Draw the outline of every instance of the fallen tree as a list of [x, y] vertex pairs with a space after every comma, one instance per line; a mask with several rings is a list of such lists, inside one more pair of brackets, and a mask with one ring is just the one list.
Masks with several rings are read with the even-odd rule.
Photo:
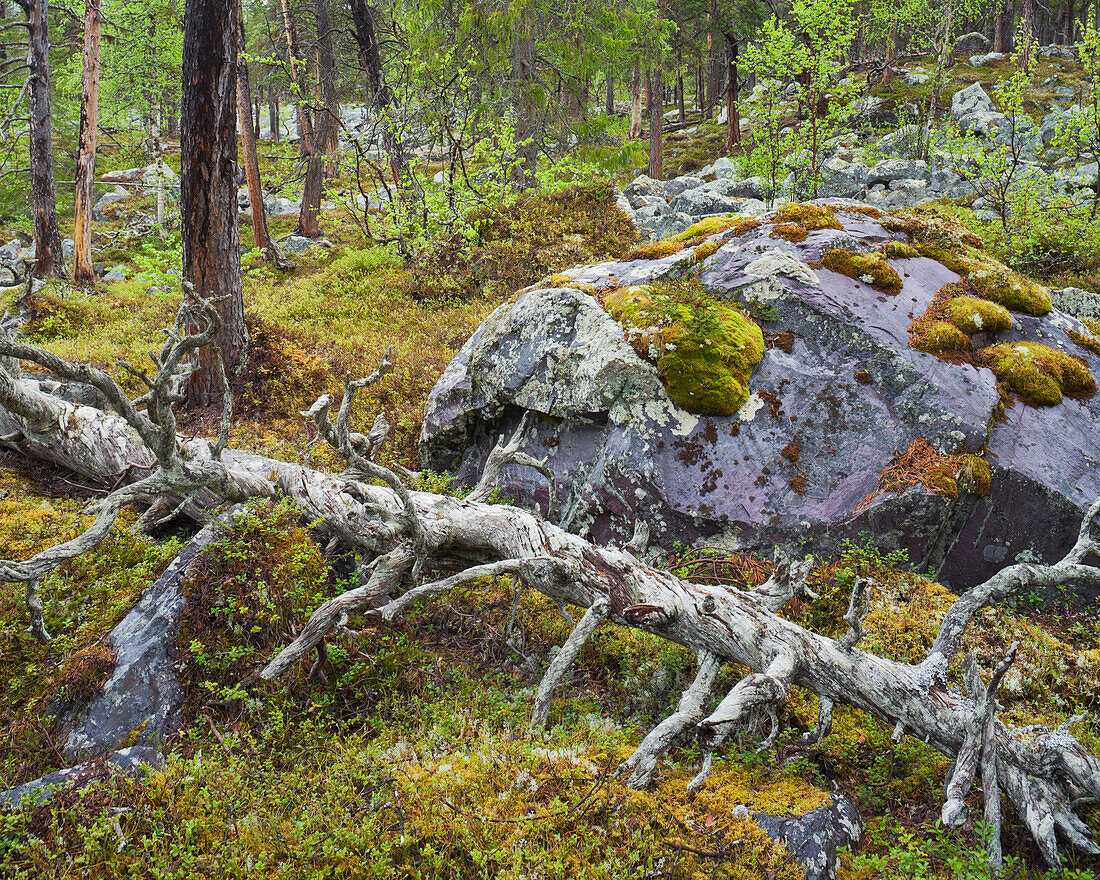
[[[38, 347], [0, 336], [0, 445], [71, 470], [110, 489], [90, 510], [96, 520], [84, 534], [22, 561], [0, 560], [0, 580], [25, 583], [30, 628], [39, 639], [48, 640], [38, 589], [40, 580], [65, 560], [86, 552], [105, 538], [125, 504], [147, 505], [146, 523], [186, 511], [198, 516], [219, 502], [286, 495], [342, 547], [357, 554], [360, 585], [318, 607], [299, 635], [255, 676], [274, 680], [302, 658], [314, 657], [312, 673], [323, 674], [326, 639], [345, 628], [349, 613], [360, 611], [382, 621], [394, 620], [413, 602], [475, 579], [508, 575], [518, 589], [535, 589], [557, 602], [587, 609], [541, 681], [533, 710], [532, 726], [546, 725], [553, 693], [591, 633], [607, 623], [638, 628], [690, 648], [698, 658], [698, 671], [674, 713], [655, 727], [619, 769], [636, 788], [650, 784], [661, 757], [692, 728], [705, 752], [703, 767], [691, 786], [704, 785], [713, 756], [733, 730], [759, 712], [772, 721], [769, 746], [779, 730], [776, 709], [795, 685], [811, 690], [819, 699], [818, 727], [803, 739], [813, 745], [829, 734], [834, 704], [849, 704], [893, 726], [895, 742], [912, 735], [954, 759], [947, 783], [942, 821], [955, 827], [967, 821], [965, 801], [978, 776], [984, 793], [984, 819], [991, 830], [989, 864], [1000, 866], [1001, 791], [1005, 792], [1051, 867], [1059, 867], [1063, 843], [1095, 856], [1100, 851], [1079, 811], [1100, 800], [1100, 763], [1068, 732], [1076, 717], [1056, 729], [1011, 730], [997, 719], [996, 691], [1016, 652], [1013, 647], [985, 683], [973, 653], [960, 663], [965, 695], [949, 683], [949, 667], [961, 652], [967, 624], [979, 609], [1028, 589], [1100, 579], [1100, 570], [1084, 561], [1100, 554], [1100, 500], [1086, 514], [1075, 546], [1054, 565], [1016, 564], [961, 595], [948, 611], [928, 656], [919, 665], [896, 662], [858, 649], [869, 604], [867, 581], [857, 579], [846, 616], [849, 633], [835, 641], [788, 621], [776, 613], [806, 587], [810, 561], [780, 561], [768, 582], [751, 592], [689, 582], [644, 562], [647, 529], [641, 523], [626, 547], [600, 547], [559, 527], [537, 512], [486, 502], [504, 466], [528, 466], [550, 475], [544, 464], [522, 452], [524, 424], [491, 452], [482, 481], [466, 499], [410, 490], [401, 475], [374, 460], [389, 430], [381, 415], [367, 435], [350, 430], [349, 416], [356, 391], [385, 377], [389, 356], [371, 377], [348, 382], [339, 404], [326, 394], [307, 412], [325, 441], [341, 453], [348, 468], [337, 476], [228, 447], [231, 400], [222, 370], [225, 398], [221, 434], [216, 442], [178, 437], [173, 409], [195, 353], [217, 337], [219, 322], [215, 305], [190, 293], [161, 351], [151, 354], [155, 373], [124, 365], [148, 390], [133, 401], [108, 374], [63, 360]], [[728, 660], [750, 670], [708, 713], [719, 669]], [[97, 406], [66, 400], [71, 384], [95, 389]], [[21, 375], [21, 361], [48, 370], [61, 384]]]

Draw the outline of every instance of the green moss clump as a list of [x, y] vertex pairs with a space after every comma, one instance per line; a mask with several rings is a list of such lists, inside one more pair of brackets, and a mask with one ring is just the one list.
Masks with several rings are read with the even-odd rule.
[[887, 261], [884, 255], [879, 253], [856, 254], [842, 249], [832, 249], [825, 252], [822, 258], [822, 263], [825, 268], [863, 281], [879, 291], [893, 295], [899, 293], [902, 287], [902, 280], [899, 274]]
[[675, 239], [667, 239], [669, 240], [649, 242], [639, 245], [623, 259], [627, 261], [644, 259], [649, 260], [657, 260], [682, 251], [685, 247], [684, 243]]
[[1050, 406], [1061, 402], [1063, 395], [1085, 399], [1096, 393], [1096, 385], [1087, 365], [1083, 359], [1039, 343], [1029, 342], [1013, 342], [986, 348], [977, 353], [976, 360], [993, 371], [996, 376], [1027, 403], [1036, 406]]
[[790, 222], [798, 224], [810, 231], [822, 229], [843, 229], [842, 224], [836, 219], [834, 210], [827, 206], [804, 203], [793, 203], [782, 206], [776, 213], [777, 220], [782, 223]]
[[933, 320], [925, 322], [915, 322], [910, 328], [910, 343], [913, 348], [919, 351], [935, 354], [966, 349], [969, 347], [969, 337], [953, 324], [946, 321]]
[[705, 242], [697, 247], [692, 255], [692, 265], [701, 263], [714, 254], [724, 243], [720, 240], [714, 240]]
[[623, 325], [629, 339], [639, 355], [656, 365], [669, 395], [677, 404], [690, 412], [707, 415], [732, 415], [746, 402], [752, 369], [762, 360], [764, 348], [763, 336], [759, 327], [751, 318], [729, 305], [711, 297], [696, 279], [679, 279], [641, 287], [623, 288], [609, 295], [604, 303], [608, 312]]
[[1065, 332], [1069, 338], [1082, 347], [1096, 355], [1100, 356], [1100, 340], [1094, 336], [1083, 334], [1068, 328]]
[[906, 259], [918, 257], [920, 253], [917, 248], [910, 244], [898, 241], [889, 241], [882, 245], [882, 251], [886, 257], [893, 259]]
[[980, 332], [997, 332], [1009, 329], [1012, 325], [1012, 319], [1008, 310], [1002, 306], [990, 301], [968, 296], [961, 296], [951, 300], [948, 306], [948, 320], [962, 331], [968, 335]]
[[760, 225], [760, 221], [755, 218], [738, 215], [707, 217], [694, 224], [671, 240], [677, 242], [689, 242], [700, 238], [733, 229], [734, 235], [740, 235]]
[[794, 222], [785, 222], [776, 225], [771, 231], [770, 237], [784, 240], [795, 243], [801, 242], [805, 240], [808, 234], [806, 228], [799, 224]]
[[986, 497], [990, 489], [992, 476], [991, 467], [985, 459], [970, 453], [965, 453], [958, 456], [960, 460], [957, 484], [962, 490], [979, 497]]
[[1008, 270], [1000, 271], [985, 271], [973, 272], [968, 279], [988, 299], [1013, 311], [1035, 316], [1045, 315], [1051, 311], [1052, 304], [1049, 292], [1046, 287]]

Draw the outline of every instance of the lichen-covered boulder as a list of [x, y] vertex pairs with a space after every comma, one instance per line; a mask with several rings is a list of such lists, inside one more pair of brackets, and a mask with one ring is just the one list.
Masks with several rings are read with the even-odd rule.
[[[528, 289], [490, 315], [449, 366], [429, 397], [420, 444], [424, 464], [472, 485], [496, 439], [528, 412], [525, 451], [546, 459], [560, 481], [565, 526], [604, 542], [624, 541], [640, 518], [649, 524], [657, 541], [713, 544], [767, 552], [779, 545], [793, 551], [827, 552], [867, 531], [881, 547], [906, 549], [911, 560], [957, 588], [976, 583], [1015, 558], [1057, 558], [1074, 542], [1082, 510], [1100, 493], [1100, 401], [1090, 395], [1076, 368], [1100, 376], [1100, 345], [1079, 320], [1051, 308], [1045, 292], [1009, 274], [999, 275], [974, 246], [965, 243], [912, 246], [904, 222], [882, 220], [866, 205], [835, 199], [829, 205], [787, 206], [773, 215], [687, 240], [659, 258], [611, 262], [569, 270], [570, 285]], [[747, 401], [733, 415], [708, 415], [676, 405], [659, 370], [632, 346], [623, 327], [600, 305], [623, 288], [677, 276], [696, 277], [708, 292], [756, 319], [767, 345], [749, 380]], [[504, 492], [520, 501], [547, 504], [546, 481], [527, 469], [506, 470]], [[1038, 400], [1025, 401], [1014, 389], [1016, 369], [1037, 371]], [[1055, 405], [1032, 405], [1053, 399], [1048, 378], [1065, 393]], [[974, 297], [1002, 306], [974, 305]]]
[[840, 852], [845, 849], [858, 853], [862, 843], [864, 828], [862, 817], [853, 802], [843, 795], [835, 794], [832, 804], [814, 809], [800, 817], [774, 816], [762, 813], [753, 813], [752, 817], [774, 841], [783, 843], [791, 854], [804, 868], [806, 880], [835, 880], [840, 863]]

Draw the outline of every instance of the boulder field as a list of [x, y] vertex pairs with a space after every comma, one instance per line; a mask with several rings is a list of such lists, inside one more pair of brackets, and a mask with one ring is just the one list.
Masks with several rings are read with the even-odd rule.
[[[671, 241], [644, 245], [622, 261], [579, 267], [529, 288], [495, 310], [465, 344], [430, 394], [419, 448], [425, 466], [473, 485], [493, 444], [529, 414], [522, 447], [554, 470], [563, 525], [601, 542], [625, 542], [642, 519], [665, 548], [679, 542], [757, 551], [830, 552], [867, 533], [882, 550], [905, 549], [911, 561], [957, 589], [974, 584], [1014, 560], [1056, 560], [1074, 541], [1082, 512], [1100, 493], [1100, 403], [1092, 377], [1100, 374], [1100, 345], [1083, 322], [1050, 306], [1049, 293], [987, 258], [971, 234], [935, 219], [886, 217], [860, 202], [834, 199], [756, 217], [714, 218]], [[731, 414], [706, 414], [670, 397], [666, 364], [604, 308], [610, 299], [663, 302], [688, 284], [760, 325], [764, 347]], [[527, 468], [506, 468], [502, 492], [521, 503], [548, 506], [548, 483]], [[678, 314], [679, 345], [694, 322], [704, 348], [716, 334], [706, 321], [730, 309]], [[657, 326], [650, 337], [668, 340], [669, 327]]]

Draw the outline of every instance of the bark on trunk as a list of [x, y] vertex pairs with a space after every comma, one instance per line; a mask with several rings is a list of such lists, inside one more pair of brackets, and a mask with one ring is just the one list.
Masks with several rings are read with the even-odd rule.
[[614, 100], [615, 96], [614, 85], [614, 77], [609, 73], [605, 83], [605, 112], [608, 117], [613, 116], [615, 112], [615, 105]]
[[663, 180], [663, 108], [664, 89], [662, 71], [657, 69], [648, 74], [649, 109], [650, 121], [649, 167], [648, 172], [650, 177], [656, 180]]
[[642, 129], [643, 84], [640, 66], [637, 62], [632, 73], [631, 86], [631, 115], [629, 133], [631, 139], [642, 138]]
[[[1073, 549], [1055, 565], [1015, 564], [960, 596], [946, 614], [926, 659], [916, 665], [885, 659], [857, 648], [869, 604], [866, 580], [857, 579], [845, 618], [849, 632], [835, 641], [778, 616], [776, 612], [805, 588], [810, 562], [780, 563], [770, 581], [752, 592], [688, 582], [642, 562], [645, 528], [625, 548], [599, 547], [533, 513], [512, 506], [485, 503], [501, 467], [510, 464], [543, 466], [520, 451], [525, 425], [493, 451], [480, 486], [466, 499], [408, 490], [394, 473], [370, 460], [378, 445], [346, 426], [354, 392], [383, 374], [348, 384], [335, 426], [329, 414], [334, 402], [325, 394], [309, 412], [323, 437], [346, 457], [350, 468], [340, 477], [195, 439], [177, 438], [161, 380], [172, 364], [161, 365], [148, 415], [138, 411], [105, 373], [70, 365], [40, 349], [0, 339], [0, 357], [31, 359], [67, 380], [94, 383], [123, 416], [65, 402], [3, 366], [0, 376], [0, 443], [121, 487], [101, 502], [95, 526], [68, 548], [72, 556], [105, 537], [121, 503], [200, 486], [230, 501], [284, 494], [346, 546], [363, 555], [365, 583], [323, 604], [288, 645], [259, 674], [271, 680], [315, 650], [323, 658], [323, 643], [349, 611], [364, 610], [387, 593], [398, 597], [370, 616], [380, 624], [395, 619], [411, 603], [480, 577], [510, 574], [555, 601], [588, 609], [544, 679], [535, 704], [534, 723], [547, 721], [551, 695], [584, 642], [602, 624], [638, 628], [694, 650], [700, 668], [676, 712], [659, 725], [620, 768], [636, 787], [648, 784], [661, 757], [678, 736], [692, 728], [705, 751], [703, 769], [691, 786], [704, 784], [716, 747], [754, 711], [774, 712], [795, 684], [819, 696], [819, 720], [807, 740], [818, 743], [830, 730], [833, 704], [848, 704], [894, 727], [894, 742], [911, 735], [954, 759], [942, 819], [951, 826], [965, 819], [965, 801], [979, 765], [987, 803], [986, 818], [999, 831], [998, 788], [1005, 792], [1051, 867], [1060, 865], [1060, 839], [1089, 854], [1100, 854], [1087, 824], [1075, 813], [1100, 797], [1100, 762], [1081, 747], [1068, 728], [1014, 731], [996, 719], [995, 691], [1015, 654], [1013, 647], [986, 685], [971, 654], [962, 663], [968, 698], [949, 685], [948, 668], [961, 649], [968, 622], [984, 607], [1027, 590], [1072, 582], [1100, 582], [1100, 570], [1084, 563], [1100, 551], [1094, 532], [1100, 501], [1090, 508]], [[56, 547], [22, 563], [0, 560], [0, 579], [31, 583], [60, 563]], [[707, 716], [706, 707], [722, 662], [737, 663], [751, 670]], [[423, 561], [459, 573], [400, 592], [407, 574], [415, 585]], [[41, 606], [28, 587], [28, 611]]]
[[338, 171], [336, 162], [339, 138], [339, 107], [336, 89], [336, 70], [332, 38], [332, 30], [329, 13], [328, 0], [315, 0], [315, 6], [317, 22], [317, 50], [318, 88], [323, 106], [323, 113], [327, 117], [323, 140], [318, 138], [318, 146], [322, 146], [327, 158], [325, 169], [325, 177], [330, 178], [336, 177]]
[[100, 0], [87, 0], [84, 30], [80, 127], [80, 139], [75, 186], [74, 219], [74, 254], [73, 281], [78, 284], [88, 284], [94, 282], [94, 268], [92, 258], [92, 208], [94, 200], [95, 165], [97, 141], [97, 118], [99, 87]]
[[[185, 18], [182, 71], [181, 212], [184, 281], [191, 283], [202, 298], [220, 297], [217, 307], [222, 322], [219, 343], [226, 370], [233, 376], [246, 360], [248, 337], [244, 319], [240, 267], [236, 167], [237, 148], [236, 51], [234, 0], [189, 0]], [[208, 346], [196, 354], [197, 367], [188, 380], [187, 396], [194, 405], [207, 406], [220, 399], [222, 388], [216, 350]]]
[[299, 76], [300, 51], [294, 21], [288, 0], [282, 0], [283, 17], [288, 48], [288, 57], [291, 75], [292, 87], [296, 94], [297, 104], [297, 114], [300, 155], [305, 158], [310, 152], [314, 138], [312, 122], [304, 98], [304, 88]]
[[737, 43], [733, 36], [727, 33], [724, 37], [728, 67], [726, 90], [727, 116], [727, 128], [726, 151], [727, 155], [731, 155], [735, 145], [740, 143], [740, 124], [737, 101], [739, 71], [738, 70], [738, 48]]
[[1028, 72], [1030, 67], [1032, 44], [1034, 36], [1034, 0], [1023, 0], [1023, 5], [1021, 25], [1021, 43], [1019, 47], [1019, 69], [1024, 72]]
[[514, 175], [516, 185], [523, 190], [533, 186], [537, 164], [537, 141], [536, 108], [534, 99], [536, 55], [534, 41], [530, 33], [530, 21], [521, 21], [518, 25], [512, 42], [512, 104], [514, 112], [516, 161]]
[[313, 146], [306, 169], [301, 207], [295, 234], [313, 238], [321, 237], [319, 222], [325, 175], [328, 164], [327, 152], [332, 138], [335, 121], [330, 108], [330, 100], [334, 95], [334, 64], [332, 60], [331, 30], [329, 24], [327, 0], [316, 0], [315, 7], [317, 23], [319, 71], [318, 87], [324, 97], [325, 108], [317, 116], [313, 137]]
[[279, 263], [279, 256], [270, 238], [263, 203], [263, 192], [261, 187], [255, 131], [250, 112], [249, 96], [250, 92], [248, 66], [244, 58], [246, 36], [242, 1], [235, 0], [235, 28], [238, 52], [236, 81], [241, 150], [249, 195], [251, 218], [255, 247], [263, 249], [268, 262]]
[[29, 73], [28, 101], [30, 113], [30, 142], [31, 198], [36, 250], [36, 259], [29, 277], [38, 278], [63, 275], [64, 263], [61, 239], [57, 219], [52, 141], [51, 110], [51, 91], [49, 65], [48, 0], [32, 0], [27, 10], [29, 29], [28, 61]]

